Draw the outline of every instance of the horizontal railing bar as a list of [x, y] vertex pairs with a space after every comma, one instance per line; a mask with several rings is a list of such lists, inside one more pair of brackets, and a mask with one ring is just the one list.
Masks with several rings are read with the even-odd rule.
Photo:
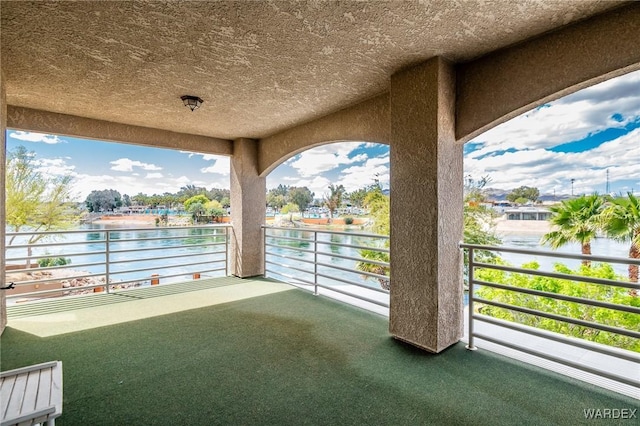
[[361, 257], [356, 257], [338, 254], [329, 253], [323, 252], [317, 252], [318, 256], [326, 256], [355, 261], [370, 264], [374, 264], [382, 266], [389, 267], [389, 263], [381, 261], [371, 260]]
[[277, 239], [280, 240], [295, 241], [313, 243], [314, 241], [313, 239], [297, 237], [286, 236], [266, 235], [267, 238]]
[[[221, 251], [216, 252], [210, 252], [189, 254], [185, 254], [165, 256], [153, 257], [142, 258], [132, 259], [114, 260], [110, 260], [108, 264], [113, 265], [126, 263], [147, 262], [152, 262], [158, 260], [176, 259], [197, 257], [206, 256], [212, 256], [216, 254], [225, 254]], [[211, 261], [218, 262], [224, 260], [222, 259], [214, 259]]]
[[202, 239], [215, 237], [216, 238], [225, 236], [227, 234], [206, 234], [204, 235], [185, 235], [169, 236], [155, 237], [133, 238], [125, 238], [111, 239], [109, 240], [110, 244], [115, 244], [137, 242], [162, 241], [171, 240], [198, 239]]
[[306, 249], [294, 247], [290, 247], [282, 245], [279, 245], [271, 243], [265, 243], [266, 248], [267, 247], [272, 247], [284, 250], [290, 250], [302, 252], [307, 253], [314, 253], [314, 250], [310, 249]]
[[339, 289], [334, 286], [330, 286], [319, 283], [318, 282], [317, 286], [322, 288], [342, 294], [351, 297], [368, 302], [374, 304], [387, 308], [389, 308], [389, 304], [373, 299], [343, 290]]
[[532, 309], [522, 307], [489, 300], [480, 298], [474, 298], [475, 302], [481, 303], [498, 307], [509, 310], [513, 310], [523, 313], [555, 320], [591, 328], [635, 338], [640, 338], [640, 333], [629, 330], [613, 327], [591, 322], [549, 313]]
[[97, 233], [116, 232], [147, 231], [170, 230], [199, 229], [219, 229], [230, 228], [232, 225], [190, 225], [192, 226], [169, 227], [153, 227], [131, 228], [109, 229], [98, 229], [75, 230], [53, 231], [34, 231], [12, 232], [5, 233], [7, 237], [17, 236], [38, 235], [78, 234], [88, 234]]
[[287, 255], [282, 254], [278, 253], [268, 252], [264, 254], [266, 255], [275, 256], [280, 258], [297, 261], [305, 263], [313, 264], [315, 262], [312, 260], [296, 257], [294, 257]]
[[[90, 290], [95, 288], [108, 286], [110, 287], [127, 284], [138, 283], [151, 280], [151, 279], [156, 277], [146, 277], [142, 278], [138, 278], [107, 283], [101, 283], [77, 287], [72, 287], [48, 290], [43, 290], [35, 292], [24, 293], [12, 295], [6, 295], [7, 299], [13, 299], [23, 297], [28, 297], [49, 294], [63, 292]], [[156, 278], [164, 279], [183, 276], [191, 274], [183, 272], [175, 274], [160, 275]], [[203, 273], [221, 271], [227, 269], [223, 267], [221, 268], [200, 270], [199, 272]], [[100, 274], [96, 274], [82, 277], [95, 277], [100, 276], [104, 277], [104, 273]], [[44, 281], [39, 281], [36, 283], [41, 283]]]
[[[71, 279], [87, 278], [104, 276], [106, 272], [101, 272], [93, 273], [89, 272], [85, 274], [65, 277], [53, 277], [44, 279], [32, 280], [19, 281], [13, 282], [16, 287], [29, 285], [32, 284], [38, 284], [52, 282], [72, 280]], [[78, 271], [81, 272], [86, 272], [84, 271]]]
[[272, 270], [268, 270], [267, 272], [269, 272], [274, 275], [280, 276], [288, 278], [292, 280], [301, 282], [303, 284], [312, 285], [310, 286], [316, 285], [315, 282], [307, 280], [294, 276], [284, 273]]
[[277, 230], [292, 231], [292, 230], [304, 232], [316, 232], [319, 234], [330, 234], [350, 236], [355, 236], [368, 238], [388, 240], [390, 236], [378, 235], [380, 234], [366, 233], [345, 232], [341, 231], [331, 231], [314, 228], [295, 228], [279, 227], [263, 225], [262, 228], [269, 230]]
[[382, 289], [374, 287], [372, 287], [359, 283], [354, 282], [337, 277], [324, 274], [320, 273], [317, 273], [317, 276], [337, 281], [363, 288], [373, 291], [386, 294], [389, 294], [389, 291]]
[[314, 275], [314, 272], [310, 271], [297, 267], [289, 265], [281, 264], [273, 262], [274, 261], [265, 260], [265, 263], [271, 264], [272, 265], [294, 270], [304, 273], [312, 275]]
[[574, 338], [558, 333], [548, 331], [534, 327], [524, 325], [480, 314], [474, 314], [473, 319], [527, 334], [551, 340], [576, 347], [600, 353], [617, 358], [633, 362], [640, 363], [640, 355], [633, 352], [601, 344], [597, 344], [591, 341]]
[[474, 336], [480, 339], [531, 355], [564, 365], [570, 367], [625, 384], [636, 387], [640, 386], [640, 382], [626, 377], [604, 371], [558, 357], [514, 344], [482, 334], [474, 333]]
[[106, 262], [102, 261], [103, 262], [97, 262], [77, 264], [70, 265], [70, 264], [65, 265], [61, 266], [43, 267], [23, 269], [15, 269], [7, 271], [7, 274], [16, 273], [24, 273], [43, 272], [47, 271], [68, 270], [78, 270], [81, 268], [91, 266], [104, 266]]
[[[114, 282], [110, 282], [108, 286], [116, 286], [118, 285], [136, 283], [142, 281], [149, 281], [156, 278], [159, 279], [165, 279], [169, 278], [180, 277], [193, 274], [195, 272], [180, 272], [182, 273], [170, 274], [160, 274], [156, 277], [149, 277], [133, 279]], [[224, 271], [226, 268], [216, 268], [214, 269], [207, 269], [199, 270], [198, 273], [204, 274], [204, 273], [220, 271]], [[107, 284], [100, 284], [96, 287], [103, 287]]]
[[27, 260], [55, 258], [59, 257], [70, 258], [80, 256], [105, 255], [107, 251], [94, 251], [92, 252], [65, 253], [59, 254], [49, 254], [26, 256], [22, 257], [8, 258], [5, 259], [6, 262], [25, 261]]
[[358, 270], [339, 266], [337, 265], [328, 264], [320, 262], [317, 262], [317, 265], [326, 267], [328, 268], [341, 270], [347, 272], [354, 273], [371, 277], [379, 279], [387, 280], [390, 278], [387, 276]]
[[183, 263], [176, 265], [164, 265], [160, 267], [157, 266], [153, 267], [142, 268], [132, 269], [120, 271], [110, 271], [110, 275], [117, 275], [127, 273], [131, 273], [138, 272], [159, 270], [174, 269], [179, 267], [201, 265], [206, 264], [219, 263], [224, 261], [222, 259], [217, 261], [208, 261], [188, 263]]
[[[221, 246], [226, 246], [226, 243], [211, 243], [213, 244], [191, 245], [180, 246], [164, 247], [159, 247], [145, 248], [118, 250], [111, 250], [110, 255], [135, 252], [142, 252], [158, 250], [171, 250], [195, 248], [201, 248]], [[225, 252], [224, 250], [214, 251], [205, 252], [202, 254], [219, 253]], [[187, 254], [175, 255], [178, 256], [195, 255], [191, 253], [192, 254]]]
[[93, 241], [61, 242], [42, 243], [36, 244], [30, 244], [10, 245], [6, 246], [6, 250], [22, 249], [26, 249], [30, 248], [33, 249], [51, 247], [64, 246], [87, 245], [91, 244], [102, 245], [106, 244], [107, 240], [91, 240]]
[[320, 244], [332, 246], [343, 247], [349, 248], [360, 249], [376, 251], [387, 253], [390, 253], [390, 250], [385, 248], [377, 247], [348, 244], [332, 242], [318, 240], [317, 243]]
[[611, 309], [614, 310], [640, 314], [640, 309], [632, 306], [608, 303], [596, 300], [586, 299], [578, 297], [568, 296], [561, 294], [513, 286], [478, 280], [474, 280], [472, 284], [486, 286], [510, 291], [555, 299], [593, 306]]
[[636, 283], [591, 277], [553, 272], [542, 271], [508, 266], [474, 262], [473, 265], [474, 269], [478, 268], [499, 270], [507, 272], [519, 273], [527, 275], [531, 275], [554, 278], [572, 281], [577, 281], [586, 283], [620, 287], [636, 289], [640, 289], [640, 284]]
[[490, 246], [461, 243], [458, 245], [462, 248], [471, 248], [475, 250], [480, 250], [500, 252], [505, 252], [518, 254], [537, 255], [548, 257], [573, 259], [578, 260], [585, 260], [597, 262], [606, 262], [628, 264], [635, 264], [640, 265], [640, 259], [636, 259], [615, 257], [575, 254], [564, 253], [555, 251], [534, 250], [511, 248], [500, 246]]

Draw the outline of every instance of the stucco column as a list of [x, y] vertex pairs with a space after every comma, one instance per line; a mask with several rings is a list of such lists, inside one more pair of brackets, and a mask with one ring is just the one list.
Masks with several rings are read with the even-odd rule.
[[264, 224], [266, 212], [266, 178], [258, 176], [258, 156], [257, 141], [249, 139], [236, 139], [233, 144], [233, 155], [231, 159], [231, 216], [233, 227], [233, 233], [231, 239], [231, 273], [236, 276], [244, 278], [264, 274], [262, 232], [261, 225]]
[[[2, 286], [6, 285], [5, 280], [6, 251], [5, 242], [6, 215], [5, 202], [5, 195], [6, 177], [5, 173], [6, 155], [6, 142], [5, 138], [6, 128], [6, 118], [7, 112], [6, 105], [5, 80], [3, 74], [0, 69], [0, 167], [1, 171], [0, 176], [0, 279]], [[6, 307], [6, 296], [5, 291], [0, 291], [0, 335], [4, 330], [7, 322]]]
[[420, 65], [397, 73], [391, 77], [390, 105], [391, 109], [391, 142], [390, 146], [391, 188], [391, 262], [390, 333], [397, 338], [432, 352], [439, 352], [460, 340], [463, 329], [463, 289], [460, 255], [458, 244], [462, 237], [463, 178], [462, 145], [455, 142], [455, 73], [452, 65], [440, 58], [433, 58]]

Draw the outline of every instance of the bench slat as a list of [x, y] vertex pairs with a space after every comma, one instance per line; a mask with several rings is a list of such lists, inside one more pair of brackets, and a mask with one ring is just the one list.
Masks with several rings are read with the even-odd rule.
[[17, 375], [10, 397], [7, 409], [6, 416], [9, 417], [19, 417], [22, 413], [22, 404], [24, 397], [26, 386], [28, 373], [22, 373]]
[[0, 413], [2, 413], [0, 420], [4, 420], [4, 418], [7, 412], [11, 394], [15, 383], [16, 377], [2, 377], [0, 380], [0, 404], [2, 404], [0, 407]]
[[51, 388], [51, 381], [52, 371], [49, 367], [45, 369], [40, 372], [40, 378], [37, 393], [36, 407], [40, 407], [50, 405], [52, 405], [51, 400], [52, 389]]

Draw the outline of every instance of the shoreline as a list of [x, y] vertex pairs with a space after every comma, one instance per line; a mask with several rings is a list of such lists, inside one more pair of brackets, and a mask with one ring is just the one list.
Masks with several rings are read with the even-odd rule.
[[[551, 231], [551, 225], [549, 221], [527, 220], [508, 220], [502, 217], [493, 221], [494, 232], [499, 235], [515, 235], [519, 234], [532, 235], [543, 235]], [[156, 221], [157, 215], [142, 215], [110, 216], [106, 215], [98, 219], [91, 221], [92, 224], [107, 225], [128, 225], [151, 226], [156, 226]], [[170, 215], [168, 226], [185, 226], [190, 225], [190, 218], [183, 216], [179, 216], [172, 219]], [[332, 224], [304, 224], [309, 227], [328, 228], [337, 228], [344, 227], [344, 225], [334, 223]], [[266, 224], [270, 223], [274, 224], [273, 218], [268, 218], [271, 220], [265, 220]], [[359, 227], [360, 225], [354, 225]]]

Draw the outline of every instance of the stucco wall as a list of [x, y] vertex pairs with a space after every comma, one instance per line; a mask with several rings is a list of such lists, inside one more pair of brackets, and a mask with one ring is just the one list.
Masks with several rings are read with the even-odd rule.
[[108, 141], [142, 145], [157, 147], [231, 156], [233, 148], [232, 141], [197, 135], [179, 133], [163, 130], [117, 123], [26, 108], [9, 106], [7, 113], [7, 126], [16, 130], [32, 131], [50, 134], [57, 134], [103, 141]]
[[234, 151], [231, 161], [231, 216], [233, 228], [230, 251], [231, 261], [231, 274], [242, 278], [260, 275], [264, 274], [264, 253], [262, 241], [262, 226], [265, 222], [266, 208], [266, 178], [258, 175], [257, 162], [257, 141], [249, 139], [239, 139], [234, 142]]
[[455, 116], [455, 79], [452, 65], [439, 58], [435, 58], [392, 76], [391, 103], [391, 130], [392, 134], [391, 155], [391, 265], [390, 332], [397, 338], [433, 352], [439, 352], [458, 341], [462, 334], [462, 306], [463, 290], [458, 243], [462, 237], [462, 144], [456, 143], [454, 134]]
[[[6, 120], [6, 110], [4, 77], [0, 69], [0, 167], [1, 171], [0, 176], [0, 263], [0, 283], [2, 286], [6, 285], [4, 277], [6, 260], [5, 233], [6, 216], [5, 201], [5, 188], [6, 176], [5, 172], [6, 156], [6, 142], [5, 138]], [[4, 291], [0, 291], [0, 335], [4, 330], [7, 322], [6, 309], [6, 296]]]

